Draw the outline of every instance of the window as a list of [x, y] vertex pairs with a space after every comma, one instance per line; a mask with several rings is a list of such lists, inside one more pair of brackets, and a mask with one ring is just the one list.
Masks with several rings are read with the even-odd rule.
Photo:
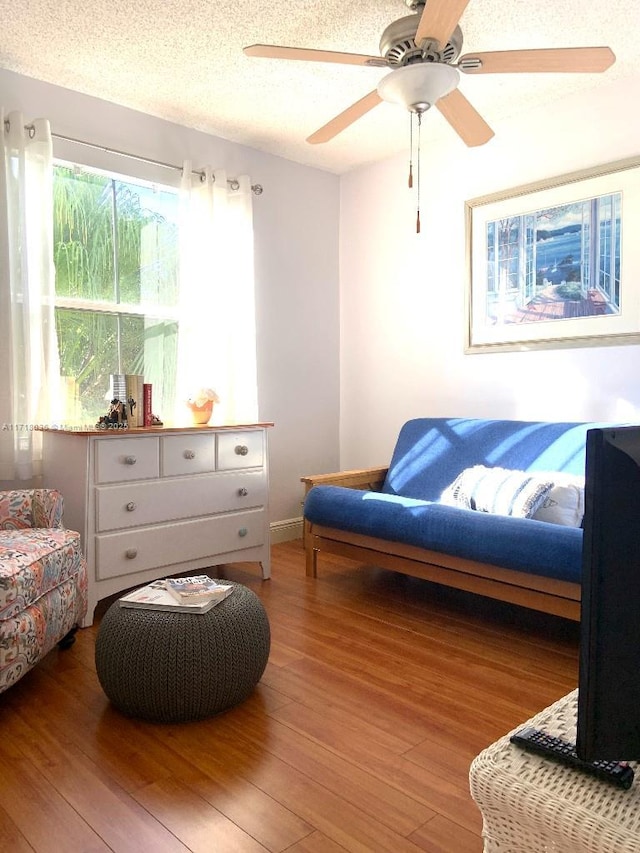
[[175, 396], [178, 323], [178, 192], [170, 187], [158, 187], [60, 163], [54, 167], [54, 255], [56, 279], [55, 317], [61, 367], [66, 397], [65, 420], [77, 423], [94, 423], [108, 408], [111, 373], [137, 373], [153, 384], [153, 407], [156, 414], [172, 409]]

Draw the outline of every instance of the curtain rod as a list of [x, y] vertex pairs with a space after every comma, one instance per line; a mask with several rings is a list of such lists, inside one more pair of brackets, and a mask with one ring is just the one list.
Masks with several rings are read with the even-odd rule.
[[[51, 132], [52, 139], [53, 138], [81, 145], [112, 154], [124, 157], [148, 164], [177, 171], [182, 171], [181, 167], [168, 163], [141, 156], [128, 153], [117, 149], [110, 148], [86, 141]], [[259, 184], [251, 185], [252, 192], [256, 195], [261, 195], [263, 191], [263, 187]], [[228, 179], [227, 182], [231, 189], [235, 190], [239, 189], [239, 183], [237, 179]], [[35, 132], [34, 125], [26, 125], [25, 128], [32, 137]], [[199, 175], [203, 180], [204, 176], [204, 171], [193, 170], [192, 174]], [[5, 119], [5, 130], [9, 130], [10, 123], [8, 119]]]

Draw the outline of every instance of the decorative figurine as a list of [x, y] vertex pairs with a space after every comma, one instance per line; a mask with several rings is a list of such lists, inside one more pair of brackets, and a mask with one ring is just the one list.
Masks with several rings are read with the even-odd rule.
[[127, 418], [127, 412], [125, 404], [117, 398], [113, 398], [110, 404], [108, 413], [104, 416], [100, 416], [96, 424], [96, 428], [101, 429], [126, 429], [128, 425]]
[[[127, 429], [129, 419], [134, 423], [134, 410], [137, 404], [133, 398], [129, 398], [125, 404], [116, 397], [111, 400], [108, 413], [99, 417], [95, 427], [98, 429]], [[151, 414], [151, 426], [163, 426], [163, 422], [158, 416]]]

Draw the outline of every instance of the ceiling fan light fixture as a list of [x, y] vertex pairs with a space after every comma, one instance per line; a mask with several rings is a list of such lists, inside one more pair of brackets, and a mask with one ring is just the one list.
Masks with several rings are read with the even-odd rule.
[[459, 72], [452, 66], [444, 63], [424, 62], [401, 67], [392, 71], [381, 80], [377, 88], [378, 95], [385, 101], [402, 105], [409, 111], [421, 113], [433, 105], [440, 99], [457, 87], [459, 80]]

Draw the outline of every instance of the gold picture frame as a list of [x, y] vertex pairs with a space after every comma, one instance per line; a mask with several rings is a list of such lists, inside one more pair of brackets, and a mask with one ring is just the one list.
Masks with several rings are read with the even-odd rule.
[[632, 158], [469, 200], [465, 203], [467, 268], [465, 353], [640, 343], [640, 238], [634, 225], [640, 222], [640, 158]]

